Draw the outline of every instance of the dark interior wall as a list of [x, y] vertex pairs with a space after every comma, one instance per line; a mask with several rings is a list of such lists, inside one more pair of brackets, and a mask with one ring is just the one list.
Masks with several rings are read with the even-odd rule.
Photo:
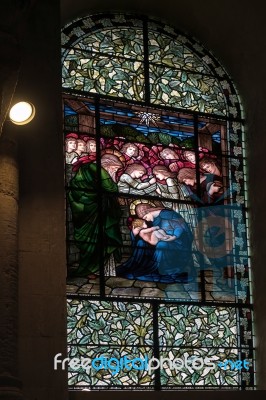
[[[65, 374], [53, 370], [53, 358], [56, 353], [65, 351], [65, 239], [63, 161], [61, 124], [60, 73], [60, 19], [59, 0], [37, 0], [23, 42], [23, 62], [16, 97], [25, 96], [36, 105], [36, 117], [28, 126], [14, 128], [19, 144], [20, 196], [19, 229], [20, 308], [19, 319], [20, 360], [19, 364], [20, 376], [24, 384], [25, 398], [31, 400], [58, 400], [67, 398]], [[264, 164], [266, 145], [264, 122], [264, 115], [266, 108], [264, 75], [266, 62], [264, 13], [262, 9], [263, 3], [259, 0], [224, 0], [218, 3], [210, 0], [163, 1], [145, 0], [89, 0], [61, 0], [61, 26], [79, 16], [99, 11], [131, 11], [158, 17], [195, 37], [213, 52], [231, 76], [241, 96], [247, 123], [247, 143], [249, 163], [249, 189], [251, 224], [251, 235], [254, 281], [255, 318], [257, 335], [258, 380], [260, 388], [266, 389], [266, 355], [265, 326], [266, 293], [264, 286], [266, 275], [265, 263], [266, 247], [264, 243], [264, 222], [266, 218], [265, 202], [266, 190], [263, 184]], [[180, 392], [179, 397], [195, 397], [196, 393]], [[104, 399], [105, 393], [93, 395]]]
[[22, 97], [32, 102], [36, 108], [36, 115], [31, 124], [19, 127], [14, 126], [18, 141], [20, 185], [19, 216], [19, 327], [19, 369], [24, 388], [23, 392], [26, 400], [67, 399], [66, 374], [53, 369], [53, 358], [56, 353], [65, 352], [66, 346], [65, 259], [64, 182], [64, 166], [61, 115], [60, 42], [60, 5], [58, 0], [47, 0], [37, 1], [33, 9], [22, 43], [22, 64], [15, 100]]

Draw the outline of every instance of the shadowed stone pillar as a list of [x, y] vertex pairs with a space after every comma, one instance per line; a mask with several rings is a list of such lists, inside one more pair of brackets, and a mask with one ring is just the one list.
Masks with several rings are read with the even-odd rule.
[[13, 96], [17, 83], [21, 59], [20, 50], [20, 43], [27, 15], [33, 2], [29, 0], [1, 0], [0, 7], [0, 52], [1, 56], [0, 71], [0, 400], [22, 399], [21, 384], [17, 377], [17, 371], [18, 357], [17, 352], [18, 340], [17, 336], [18, 306], [18, 263], [17, 259], [18, 183], [18, 170], [16, 156], [16, 142], [3, 133], [1, 137], [2, 130]]
[[5, 136], [5, 129], [0, 139], [0, 350], [0, 400], [22, 399], [21, 390], [20, 391], [21, 384], [17, 378], [17, 366], [18, 362], [17, 341], [18, 301], [18, 259], [17, 246], [18, 184], [18, 169], [16, 157], [16, 144], [14, 140]]

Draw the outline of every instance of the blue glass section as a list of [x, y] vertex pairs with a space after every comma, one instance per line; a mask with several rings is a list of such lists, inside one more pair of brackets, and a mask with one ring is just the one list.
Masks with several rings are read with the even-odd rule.
[[77, 115], [77, 111], [76, 113], [72, 108], [67, 105], [64, 105], [64, 112], [65, 116], [72, 115]]

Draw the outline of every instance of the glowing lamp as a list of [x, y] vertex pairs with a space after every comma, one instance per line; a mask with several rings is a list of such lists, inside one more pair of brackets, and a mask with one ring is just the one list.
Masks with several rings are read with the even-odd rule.
[[10, 119], [14, 124], [19, 125], [23, 125], [28, 123], [34, 118], [35, 114], [35, 107], [31, 103], [23, 101], [16, 103], [10, 110], [9, 115]]

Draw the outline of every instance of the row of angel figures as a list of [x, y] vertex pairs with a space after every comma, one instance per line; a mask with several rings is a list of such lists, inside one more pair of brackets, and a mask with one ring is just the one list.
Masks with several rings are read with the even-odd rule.
[[[161, 144], [150, 146], [138, 143], [126, 143], [123, 138], [102, 139], [100, 141], [101, 165], [118, 185], [119, 192], [138, 195], [155, 195], [174, 199], [183, 200], [188, 198], [197, 199], [205, 203], [211, 203], [222, 197], [223, 189], [221, 166], [216, 157], [207, 148], [199, 148], [198, 154], [199, 162], [199, 175], [196, 171], [196, 151], [181, 148], [175, 144], [165, 148]], [[70, 165], [73, 172], [77, 172], [82, 165], [96, 161], [97, 155], [96, 139], [91, 136], [83, 136], [82, 138], [75, 133], [71, 133], [66, 136], [65, 142], [66, 150], [66, 164]]]

